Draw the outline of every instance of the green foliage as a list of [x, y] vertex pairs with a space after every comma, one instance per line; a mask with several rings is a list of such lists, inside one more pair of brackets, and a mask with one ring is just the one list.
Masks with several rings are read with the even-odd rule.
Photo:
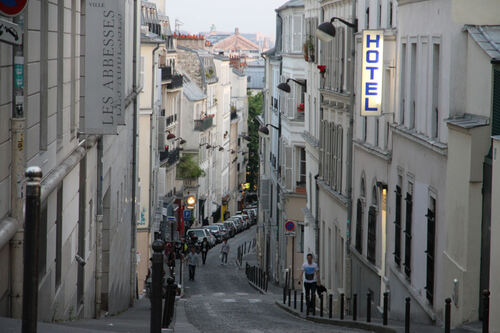
[[198, 163], [194, 159], [194, 155], [190, 154], [184, 154], [180, 159], [179, 163], [177, 166], [177, 178], [182, 179], [195, 179], [205, 176], [205, 172], [199, 167]]
[[249, 158], [247, 166], [247, 180], [250, 184], [250, 188], [252, 191], [257, 184], [258, 187], [259, 167], [259, 155], [258, 151], [259, 147], [259, 135], [258, 131], [259, 127], [256, 117], [261, 114], [263, 105], [263, 95], [261, 91], [255, 95], [248, 97], [248, 111], [249, 119], [248, 126], [250, 141], [248, 144], [249, 150]]

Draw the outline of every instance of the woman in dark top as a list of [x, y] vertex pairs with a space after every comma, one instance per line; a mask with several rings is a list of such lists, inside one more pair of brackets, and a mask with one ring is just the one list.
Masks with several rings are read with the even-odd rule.
[[207, 238], [205, 237], [202, 242], [201, 245], [202, 259], [203, 265], [205, 265], [207, 254], [207, 253], [209, 249], [209, 244]]

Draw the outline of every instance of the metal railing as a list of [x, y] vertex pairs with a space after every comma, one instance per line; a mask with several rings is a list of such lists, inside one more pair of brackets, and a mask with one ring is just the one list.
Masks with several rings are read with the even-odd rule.
[[159, 152], [160, 158], [160, 164], [170, 166], [174, 164], [179, 161], [179, 154], [180, 150], [181, 149], [177, 148], [175, 150], [169, 151]]
[[205, 117], [207, 118], [194, 120], [194, 130], [197, 131], [204, 131], [212, 127], [213, 125], [213, 117]]
[[234, 120], [238, 118], [238, 115], [236, 111], [231, 111], [230, 116], [230, 120]]
[[163, 66], [165, 67], [161, 67], [161, 77], [162, 81], [172, 81], [169, 83], [167, 83], [167, 89], [176, 89], [182, 87], [183, 83], [183, 76], [175, 73], [171, 66]]
[[245, 270], [248, 281], [251, 284], [256, 288], [263, 292], [267, 292], [268, 288], [268, 274], [265, 272], [259, 267], [255, 266], [250, 266], [247, 262]]

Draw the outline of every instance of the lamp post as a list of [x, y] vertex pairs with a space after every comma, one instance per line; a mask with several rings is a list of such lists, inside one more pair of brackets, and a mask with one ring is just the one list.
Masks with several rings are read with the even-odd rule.
[[292, 81], [304, 87], [305, 90], [307, 90], [307, 81], [305, 80], [297, 80], [292, 78], [288, 78], [286, 81], [279, 84], [278, 84], [277, 88], [287, 93], [290, 93], [291, 89], [290, 85], [287, 83], [290, 81]]
[[[323, 22], [317, 27], [316, 36], [321, 40], [325, 42], [333, 41], [335, 34], [335, 28], [332, 23], [337, 20], [351, 28], [351, 65], [349, 69], [351, 80], [348, 88], [350, 92], [349, 114], [349, 122], [347, 134], [347, 155], [346, 182], [348, 205], [347, 203], [346, 250], [345, 267], [347, 268], [346, 273], [346, 291], [349, 296], [352, 292], [352, 285], [351, 281], [352, 277], [351, 252], [350, 253], [351, 235], [352, 205], [352, 178], [353, 156], [353, 132], [354, 110], [355, 95], [354, 95], [355, 63], [355, 35], [358, 31], [358, 21], [356, 17], [356, 0], [352, 0], [352, 16], [353, 22], [349, 22], [341, 18], [337, 17], [331, 18], [329, 22]], [[319, 244], [319, 230], [318, 228], [316, 244]], [[316, 222], [318, 224], [318, 216], [315, 216]]]

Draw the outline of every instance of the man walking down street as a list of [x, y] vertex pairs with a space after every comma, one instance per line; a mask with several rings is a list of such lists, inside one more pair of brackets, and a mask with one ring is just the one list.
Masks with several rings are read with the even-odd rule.
[[230, 249], [230, 247], [226, 239], [223, 244], [221, 248], [221, 264], [223, 264], [227, 265], [227, 260]]
[[193, 247], [191, 247], [191, 251], [188, 255], [187, 258], [187, 262], [189, 269], [189, 280], [194, 281], [195, 275], [196, 266], [198, 266], [199, 258], [195, 248]]
[[209, 249], [209, 244], [207, 238], [205, 237], [202, 242], [201, 245], [202, 261], [203, 265], [205, 265], [207, 254], [207, 253]]
[[317, 263], [313, 262], [313, 256], [310, 252], [307, 256], [307, 261], [302, 265], [302, 269], [303, 277], [302, 277], [306, 295], [306, 302], [308, 309], [312, 309], [314, 305], [312, 301], [316, 288], [320, 284], [319, 273], [319, 268]]

